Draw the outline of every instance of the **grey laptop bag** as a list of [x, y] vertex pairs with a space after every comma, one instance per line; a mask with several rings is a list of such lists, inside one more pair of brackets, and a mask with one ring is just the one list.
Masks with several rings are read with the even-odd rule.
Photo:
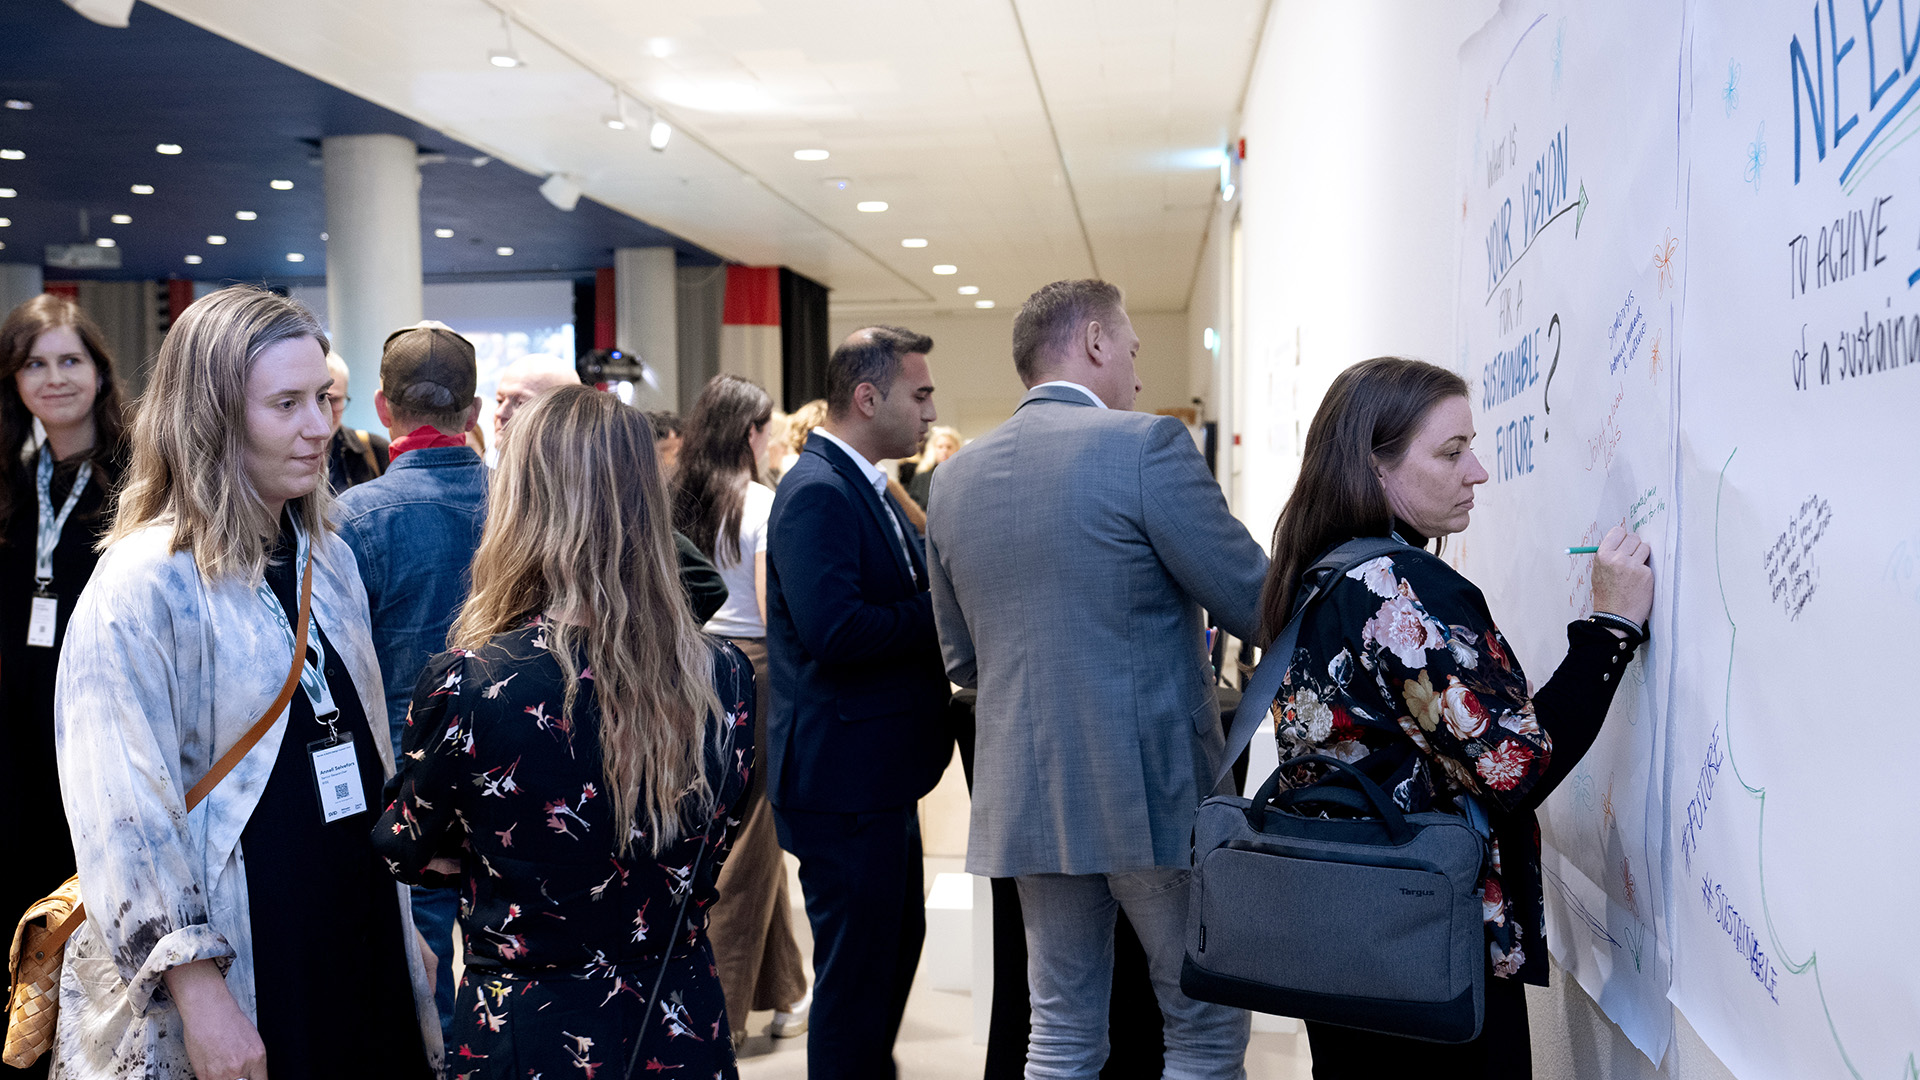
[[[1404, 814], [1372, 778], [1345, 761], [1312, 754], [1285, 763], [1249, 798], [1209, 797], [1197, 811], [1182, 989], [1193, 999], [1436, 1042], [1468, 1042], [1480, 1033], [1487, 962], [1480, 885], [1488, 848], [1485, 814], [1469, 800], [1460, 815], [1441, 812]], [[1324, 589], [1314, 586], [1257, 669], [1228, 738], [1227, 770], [1249, 742], [1277, 692], [1304, 617]], [[1349, 568], [1402, 546], [1392, 541], [1369, 537], [1344, 544], [1318, 561], [1308, 577], [1331, 582]], [[1326, 778], [1314, 784], [1279, 792], [1282, 772], [1310, 763], [1321, 766]]]

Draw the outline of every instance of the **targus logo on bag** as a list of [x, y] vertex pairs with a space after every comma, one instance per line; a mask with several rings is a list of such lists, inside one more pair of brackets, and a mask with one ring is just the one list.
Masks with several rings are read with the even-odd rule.
[[1420, 897], [1430, 897], [1436, 894], [1435, 890], [1422, 890], [1410, 889], [1402, 887], [1399, 891], [1403, 896]]

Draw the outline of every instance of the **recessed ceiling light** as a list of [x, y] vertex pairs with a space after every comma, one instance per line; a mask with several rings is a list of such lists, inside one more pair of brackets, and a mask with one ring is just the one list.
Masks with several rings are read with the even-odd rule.
[[0, 217], [0, 228], [10, 227], [11, 223], [10, 218]]
[[206, 242], [210, 245], [219, 246], [227, 243], [227, 238], [222, 235], [210, 235], [206, 237]]
[[235, 212], [235, 219], [242, 221], [252, 221], [256, 220], [258, 216], [256, 212], [248, 210], [243, 210]]
[[131, 193], [139, 195], [150, 195], [154, 193], [154, 189], [152, 185], [144, 184], [133, 184], [130, 189]]
[[504, 69], [509, 69], [521, 66], [522, 62], [515, 52], [508, 50], [497, 50], [490, 53], [489, 60], [492, 65]]
[[293, 263], [303, 263], [306, 257], [303, 253], [296, 252], [292, 252], [285, 255], [286, 261]]
[[329, 233], [323, 230], [319, 235], [319, 239], [324, 243], [329, 241]]
[[975, 307], [981, 309], [990, 309], [995, 307], [995, 301], [991, 300], [976, 300]]
[[0, 242], [0, 250], [4, 250], [6, 245], [5, 246], [4, 242]]
[[202, 256], [195, 254], [190, 254], [184, 257], [184, 262], [191, 265], [200, 265], [203, 261]]
[[974, 285], [966, 285], [958, 288], [957, 292], [961, 295], [975, 295], [980, 291], [979, 287]]
[[455, 235], [454, 230], [447, 228], [438, 228], [434, 230], [434, 235], [439, 238], [451, 238]]
[[132, 219], [130, 215], [126, 214], [113, 214], [110, 219], [113, 224], [118, 224], [123, 225], [132, 223]]
[[155, 151], [163, 155], [178, 155], [182, 153], [182, 148], [179, 144], [165, 143], [156, 144]]
[[33, 109], [33, 102], [21, 99], [7, 99], [4, 104], [7, 109], [24, 111]]
[[932, 272], [937, 275], [952, 275], [957, 273], [957, 266], [950, 264], [939, 264], [932, 267]]
[[17, 197], [17, 193], [16, 189], [10, 188], [0, 188], [0, 198], [12, 198]]
[[649, 125], [649, 146], [656, 151], [663, 151], [672, 137], [673, 131], [671, 125], [656, 114]]
[[802, 149], [794, 151], [793, 156], [798, 161], [820, 161], [827, 160], [830, 156], [829, 150], [821, 149]]
[[0, 160], [22, 160], [26, 157], [25, 152], [17, 149], [10, 149], [0, 148]]
[[514, 249], [509, 246], [500, 246], [496, 248], [496, 255], [504, 257], [514, 255]]
[[117, 246], [116, 242], [113, 238], [101, 237], [95, 240], [95, 246], [102, 248], [112, 248]]
[[278, 179], [270, 181], [270, 187], [275, 190], [291, 190], [294, 186], [294, 182], [290, 180]]
[[862, 212], [873, 213], [884, 212], [889, 208], [889, 204], [883, 201], [875, 200], [870, 200], [857, 203], [856, 209]]
[[670, 55], [674, 50], [673, 42], [669, 38], [655, 37], [648, 40], [647, 47], [649, 54], [656, 58], [664, 58]]
[[829, 177], [823, 178], [822, 183], [826, 186], [834, 190], [842, 191], [846, 190], [850, 187], [852, 182], [850, 178], [842, 177]]
[[928, 246], [928, 240], [921, 238], [906, 238], [901, 241], [901, 247], [910, 249], [924, 248]]

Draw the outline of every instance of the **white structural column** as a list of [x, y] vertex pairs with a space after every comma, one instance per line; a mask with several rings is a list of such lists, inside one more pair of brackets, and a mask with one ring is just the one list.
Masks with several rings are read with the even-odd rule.
[[0, 263], [0, 320], [16, 306], [41, 294], [44, 287], [42, 267], [36, 264], [20, 263]]
[[674, 250], [669, 247], [619, 248], [615, 252], [616, 347], [646, 363], [658, 380], [658, 387], [636, 384], [634, 405], [651, 410], [680, 410], [677, 328], [677, 280]]
[[383, 341], [393, 331], [423, 318], [423, 299], [417, 151], [412, 140], [391, 134], [326, 137], [323, 141], [323, 171], [326, 202], [328, 322], [333, 349], [348, 362], [353, 399], [342, 422], [347, 426], [382, 431], [373, 406], [373, 393], [379, 386], [379, 368]]

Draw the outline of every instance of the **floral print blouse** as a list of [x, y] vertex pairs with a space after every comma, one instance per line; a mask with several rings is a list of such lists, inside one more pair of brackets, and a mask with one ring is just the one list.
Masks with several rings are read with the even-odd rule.
[[1415, 753], [1382, 754], [1390, 774], [1374, 776], [1406, 813], [1452, 808], [1455, 797], [1469, 792], [1489, 811], [1494, 831], [1483, 902], [1493, 974], [1545, 985], [1543, 930], [1539, 831], [1533, 811], [1596, 738], [1631, 650], [1611, 632], [1584, 620], [1569, 624], [1569, 655], [1547, 685], [1530, 695], [1525, 674], [1475, 586], [1433, 554], [1411, 547], [1364, 563], [1328, 585], [1317, 607], [1306, 619], [1273, 712], [1281, 762], [1315, 752], [1358, 763], [1377, 751], [1410, 745]]
[[[685, 1069], [688, 1076], [734, 1075], [721, 990], [705, 942], [706, 911], [717, 896], [714, 883], [738, 825], [734, 811], [749, 779], [753, 758], [753, 673], [739, 649], [722, 641], [714, 645], [714, 686], [726, 715], [710, 728], [705, 773], [717, 799], [710, 818], [694, 819], [680, 840], [653, 856], [642, 821], [634, 822], [632, 851], [618, 855], [610, 797], [605, 791], [591, 668], [581, 671], [571, 717], [564, 708], [565, 674], [548, 649], [544, 625], [537, 618], [473, 651], [455, 649], [434, 658], [420, 676], [406, 723], [401, 771], [388, 786], [389, 803], [374, 832], [374, 845], [397, 878], [415, 885], [458, 887], [468, 967], [460, 989], [447, 1067], [453, 1076], [507, 1077], [512, 1062], [541, 1064], [555, 1075], [623, 1068], [681, 901], [691, 896], [686, 930], [676, 946], [657, 1015], [650, 1017], [649, 1068]], [[442, 855], [459, 861], [461, 872], [448, 877], [425, 868]]]

